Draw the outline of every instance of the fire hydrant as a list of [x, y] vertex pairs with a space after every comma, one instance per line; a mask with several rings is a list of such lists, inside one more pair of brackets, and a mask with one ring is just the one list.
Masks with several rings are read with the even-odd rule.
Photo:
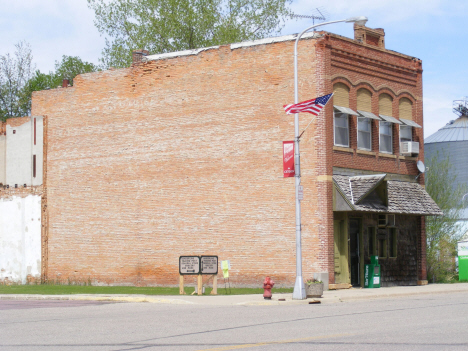
[[263, 282], [264, 293], [263, 295], [264, 299], [272, 300], [271, 299], [272, 295], [271, 290], [275, 284], [273, 280], [272, 281], [268, 275]]

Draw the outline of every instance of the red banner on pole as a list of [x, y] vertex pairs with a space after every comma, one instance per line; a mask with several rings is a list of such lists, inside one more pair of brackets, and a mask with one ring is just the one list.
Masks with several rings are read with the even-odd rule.
[[294, 141], [283, 141], [283, 176], [286, 177], [294, 177], [295, 175], [295, 168], [294, 147]]

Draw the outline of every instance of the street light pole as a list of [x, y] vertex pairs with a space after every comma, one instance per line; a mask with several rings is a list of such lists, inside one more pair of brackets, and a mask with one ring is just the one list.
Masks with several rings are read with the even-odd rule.
[[[306, 298], [306, 295], [304, 283], [302, 276], [302, 260], [301, 237], [301, 206], [299, 198], [299, 188], [301, 183], [300, 176], [300, 163], [299, 140], [299, 117], [297, 112], [294, 117], [295, 135], [294, 143], [295, 149], [295, 195], [296, 203], [295, 207], [296, 211], [296, 279], [293, 294], [293, 299], [301, 300]], [[297, 36], [294, 48], [294, 86], [295, 98], [294, 102], [296, 105], [299, 101], [298, 94], [298, 82], [297, 51], [298, 43], [303, 34], [312, 29], [317, 27], [340, 22], [357, 23], [363, 25], [367, 22], [367, 17], [354, 17], [349, 19], [326, 22], [308, 27]]]

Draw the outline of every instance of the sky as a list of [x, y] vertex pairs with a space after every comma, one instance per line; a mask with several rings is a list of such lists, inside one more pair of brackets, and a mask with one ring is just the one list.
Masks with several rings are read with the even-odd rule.
[[[327, 21], [339, 20], [357, 16], [365, 16], [369, 18], [367, 26], [373, 28], [383, 28], [385, 32], [386, 48], [395, 51], [422, 59], [423, 63], [424, 129], [425, 138], [429, 136], [457, 117], [452, 111], [452, 102], [468, 95], [468, 50], [467, 46], [468, 32], [467, 18], [468, 8], [468, 0], [316, 0], [293, 0], [291, 7], [295, 13], [304, 15], [317, 13], [317, 7], [327, 14]], [[36, 68], [45, 73], [54, 70], [55, 61], [60, 61], [63, 55], [79, 56], [82, 60], [98, 64], [105, 41], [94, 25], [94, 12], [87, 7], [87, 0], [0, 0], [0, 55], [13, 54], [17, 43], [22, 40], [28, 42], [31, 46]], [[313, 24], [311, 19], [289, 20], [281, 31], [283, 35], [297, 33]], [[354, 37], [352, 24], [340, 23], [322, 27], [321, 29], [348, 37]]]

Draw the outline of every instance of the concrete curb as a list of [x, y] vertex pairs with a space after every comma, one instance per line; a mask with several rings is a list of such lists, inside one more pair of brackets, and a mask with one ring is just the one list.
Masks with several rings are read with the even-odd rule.
[[290, 305], [306, 305], [312, 303], [320, 303], [324, 304], [345, 302], [357, 300], [387, 299], [432, 294], [468, 293], [468, 284], [434, 284], [423, 286], [393, 287], [389, 288], [369, 289], [350, 289], [325, 291], [322, 298], [317, 299], [295, 300], [292, 299], [292, 294], [273, 294], [273, 300], [264, 300], [262, 294], [248, 295], [218, 295], [190, 296], [184, 295], [164, 296], [142, 295], [100, 295], [96, 294], [78, 295], [34, 295], [6, 294], [0, 295], [0, 300], [54, 300], [87, 301], [151, 303], [185, 305], [212, 306], [267, 306]]
[[46, 295], [24, 294], [5, 294], [0, 296], [0, 300], [56, 300], [79, 301], [92, 301], [115, 302], [147, 302], [152, 303], [175, 304], [194, 304], [193, 302], [163, 297], [155, 297], [144, 295], [103, 295], [99, 294], [87, 295]]
[[436, 294], [463, 293], [468, 293], [468, 284], [462, 283], [457, 284], [434, 284], [422, 286], [392, 287], [388, 288], [370, 289], [354, 288], [345, 290], [325, 291], [323, 297], [330, 302], [334, 301], [337, 302], [342, 302], [358, 300], [381, 299], [397, 298], [404, 297], [421, 295]]
[[[155, 297], [147, 295], [102, 295], [98, 294], [88, 295], [46, 295], [24, 294], [5, 294], [0, 296], [0, 300], [34, 300], [38, 301], [45, 300], [85, 301], [120, 302], [152, 303], [186, 305], [227, 305], [250, 306], [255, 305], [259, 306], [284, 305], [294, 305], [307, 304], [312, 301], [318, 301], [321, 299], [292, 300], [292, 294], [278, 294], [271, 300], [264, 300], [262, 295], [257, 294], [253, 295], [231, 295], [179, 297], [172, 298], [168, 296]], [[278, 300], [283, 299], [283, 301]]]

